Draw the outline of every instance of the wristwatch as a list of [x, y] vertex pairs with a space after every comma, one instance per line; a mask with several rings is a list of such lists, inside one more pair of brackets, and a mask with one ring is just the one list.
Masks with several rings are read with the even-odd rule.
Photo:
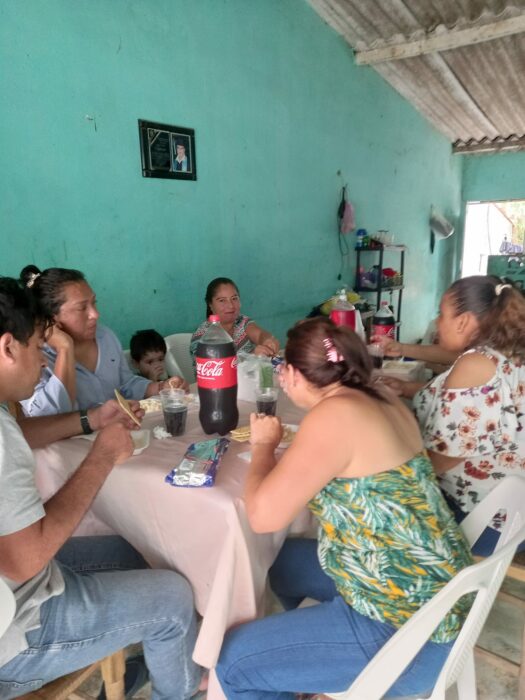
[[80, 421], [83, 433], [87, 435], [94, 432], [90, 425], [86, 409], [82, 409], [80, 412]]

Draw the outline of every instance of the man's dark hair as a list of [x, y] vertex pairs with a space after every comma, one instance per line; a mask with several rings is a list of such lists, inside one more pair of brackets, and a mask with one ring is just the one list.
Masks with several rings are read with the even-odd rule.
[[6, 277], [0, 277], [0, 335], [11, 333], [15, 339], [26, 345], [34, 332], [36, 324], [41, 324], [45, 327], [50, 327], [52, 320], [39, 310], [32, 295], [25, 289], [21, 288], [16, 280]]
[[155, 329], [146, 329], [135, 332], [130, 341], [130, 355], [135, 362], [139, 362], [147, 352], [154, 351], [152, 352], [158, 351], [166, 353], [167, 349], [164, 338]]

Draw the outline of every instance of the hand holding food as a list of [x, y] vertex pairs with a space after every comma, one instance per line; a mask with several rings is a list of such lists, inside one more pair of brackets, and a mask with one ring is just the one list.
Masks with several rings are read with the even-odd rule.
[[182, 377], [178, 376], [173, 376], [164, 381], [160, 383], [160, 388], [163, 389], [171, 388], [172, 389], [182, 389], [186, 392], [190, 391], [189, 390], [189, 385]]
[[131, 419], [129, 415], [122, 409], [116, 400], [111, 399], [100, 406], [88, 410], [88, 418], [90, 426], [94, 430], [98, 430], [116, 422], [120, 422], [129, 430], [138, 429], [145, 412], [137, 401], [128, 401], [129, 410], [134, 414], [135, 418]]
[[268, 338], [268, 339], [264, 341], [263, 346], [267, 347], [271, 352], [272, 356], [276, 354], [279, 350], [280, 346], [278, 339], [272, 336]]
[[100, 431], [95, 440], [92, 450], [92, 454], [101, 454], [114, 464], [120, 464], [126, 461], [133, 453], [134, 449], [134, 445], [129, 432], [121, 423], [114, 423]]
[[253, 351], [254, 355], [271, 357], [274, 354], [270, 348], [265, 344], [263, 345], [256, 345]]

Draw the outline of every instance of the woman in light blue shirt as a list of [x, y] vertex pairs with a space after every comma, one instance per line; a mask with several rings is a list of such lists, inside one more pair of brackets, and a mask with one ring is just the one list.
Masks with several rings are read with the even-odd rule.
[[31, 290], [36, 303], [55, 319], [55, 324], [44, 349], [48, 364], [31, 398], [22, 402], [24, 412], [30, 416], [48, 415], [87, 409], [114, 397], [114, 389], [118, 389], [125, 398], [138, 400], [155, 395], [166, 386], [183, 386], [184, 380], [177, 376], [163, 382], [152, 382], [131, 372], [119, 341], [110, 329], [98, 323], [99, 313], [96, 306], [95, 294], [80, 271], [60, 268], [50, 268], [41, 272], [34, 265], [22, 269], [21, 282]]

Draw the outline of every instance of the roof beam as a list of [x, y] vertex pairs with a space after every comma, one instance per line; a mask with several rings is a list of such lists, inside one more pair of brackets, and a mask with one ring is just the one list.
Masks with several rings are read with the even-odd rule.
[[492, 22], [478, 27], [440, 32], [422, 39], [392, 44], [375, 49], [369, 49], [355, 52], [355, 60], [358, 65], [371, 65], [388, 61], [404, 59], [430, 53], [439, 52], [480, 43], [515, 34], [525, 32], [525, 14], [517, 17]]
[[492, 140], [484, 139], [479, 142], [456, 142], [453, 146], [453, 153], [458, 154], [471, 154], [521, 151], [525, 151], [525, 136], [512, 136], [506, 139], [496, 139]]

